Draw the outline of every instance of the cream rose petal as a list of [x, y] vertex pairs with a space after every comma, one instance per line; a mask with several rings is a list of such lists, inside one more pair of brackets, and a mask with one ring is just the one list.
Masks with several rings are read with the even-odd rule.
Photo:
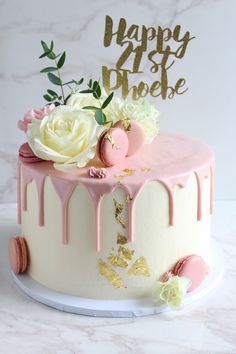
[[64, 171], [73, 169], [75, 167], [83, 167], [95, 156], [96, 146], [99, 137], [104, 128], [98, 125], [92, 113], [82, 110], [75, 110], [68, 106], [57, 106], [48, 116], [44, 117], [42, 121], [34, 120], [32, 122], [28, 127], [27, 134], [29, 144], [35, 154], [43, 159], [55, 162], [54, 167]]

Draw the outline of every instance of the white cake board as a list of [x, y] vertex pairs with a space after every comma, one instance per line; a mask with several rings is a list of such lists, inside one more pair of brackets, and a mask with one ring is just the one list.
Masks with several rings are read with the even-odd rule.
[[[15, 282], [22, 291], [30, 297], [39, 302], [62, 311], [77, 314], [100, 317], [136, 317], [162, 313], [171, 310], [166, 306], [154, 306], [152, 298], [123, 300], [97, 300], [77, 297], [56, 292], [42, 285], [34, 280], [28, 274], [16, 275], [12, 273], [13, 278]], [[204, 297], [214, 289], [220, 281], [223, 274], [223, 255], [218, 245], [214, 242], [212, 243], [211, 266], [211, 271], [200, 287], [190, 293], [187, 294], [184, 301], [184, 306], [189, 304]]]

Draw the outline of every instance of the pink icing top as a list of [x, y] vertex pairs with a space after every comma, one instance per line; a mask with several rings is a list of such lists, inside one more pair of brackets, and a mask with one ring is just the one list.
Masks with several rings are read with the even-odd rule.
[[[128, 206], [128, 236], [130, 241], [134, 240], [133, 216], [135, 200], [140, 190], [145, 183], [149, 181], [159, 181], [164, 185], [168, 193], [169, 199], [169, 224], [174, 226], [174, 189], [176, 185], [183, 187], [185, 186], [191, 173], [195, 172], [198, 186], [198, 203], [196, 213], [197, 220], [201, 220], [202, 212], [202, 182], [205, 177], [210, 177], [211, 181], [211, 201], [209, 207], [209, 212], [212, 212], [213, 202], [213, 187], [214, 155], [211, 149], [205, 144], [195, 139], [179, 135], [160, 133], [152, 144], [143, 146], [137, 154], [126, 158], [120, 163], [112, 167], [108, 167], [109, 173], [108, 178], [102, 179], [90, 178], [88, 172], [90, 166], [102, 167], [100, 162], [95, 159], [87, 167], [77, 170], [76, 172], [64, 173], [54, 169], [52, 163], [48, 161], [28, 164], [19, 159], [18, 190], [18, 219], [21, 224], [21, 204], [24, 210], [27, 210], [27, 185], [30, 181], [35, 180], [37, 187], [39, 198], [39, 226], [44, 225], [44, 185], [45, 177], [49, 176], [61, 201], [62, 211], [62, 239], [64, 244], [68, 243], [68, 222], [67, 218], [68, 210], [68, 203], [71, 195], [75, 187], [81, 183], [87, 188], [94, 206], [95, 214], [95, 239], [97, 252], [101, 249], [100, 238], [100, 209], [101, 201], [104, 195], [112, 191], [117, 187], [123, 187], [130, 199]], [[21, 184], [20, 166], [22, 170], [23, 195], [21, 196], [19, 185]]]

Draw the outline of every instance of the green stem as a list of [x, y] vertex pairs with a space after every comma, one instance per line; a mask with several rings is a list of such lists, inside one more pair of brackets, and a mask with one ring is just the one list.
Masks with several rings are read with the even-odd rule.
[[56, 59], [55, 58], [55, 62], [57, 69], [58, 77], [59, 77], [61, 84], [60, 84], [63, 100], [64, 105], [66, 103], [65, 100], [65, 96], [62, 82], [60, 73]]

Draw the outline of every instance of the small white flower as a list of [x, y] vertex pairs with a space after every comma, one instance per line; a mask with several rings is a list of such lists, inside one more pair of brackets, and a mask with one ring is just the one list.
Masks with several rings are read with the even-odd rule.
[[157, 281], [153, 294], [155, 303], [158, 305], [166, 304], [169, 306], [173, 309], [178, 309], [182, 306], [183, 302], [185, 296], [187, 291], [191, 284], [191, 282], [188, 278], [176, 276], [172, 276], [174, 277], [170, 277], [166, 282]]
[[152, 142], [157, 135], [159, 131], [159, 112], [155, 106], [145, 99], [141, 99], [137, 101], [128, 102], [123, 105], [122, 111], [122, 115], [126, 118], [137, 121], [143, 128], [145, 133], [146, 139], [147, 144], [153, 143]]
[[95, 155], [97, 142], [103, 128], [97, 124], [93, 115], [89, 112], [81, 110], [75, 110], [68, 106], [63, 106], [61, 105], [56, 108], [41, 120], [33, 119], [31, 124], [28, 125], [27, 134], [29, 144], [35, 155], [45, 160], [49, 160], [54, 161], [55, 168], [64, 171], [70, 170], [76, 167], [84, 167]]

